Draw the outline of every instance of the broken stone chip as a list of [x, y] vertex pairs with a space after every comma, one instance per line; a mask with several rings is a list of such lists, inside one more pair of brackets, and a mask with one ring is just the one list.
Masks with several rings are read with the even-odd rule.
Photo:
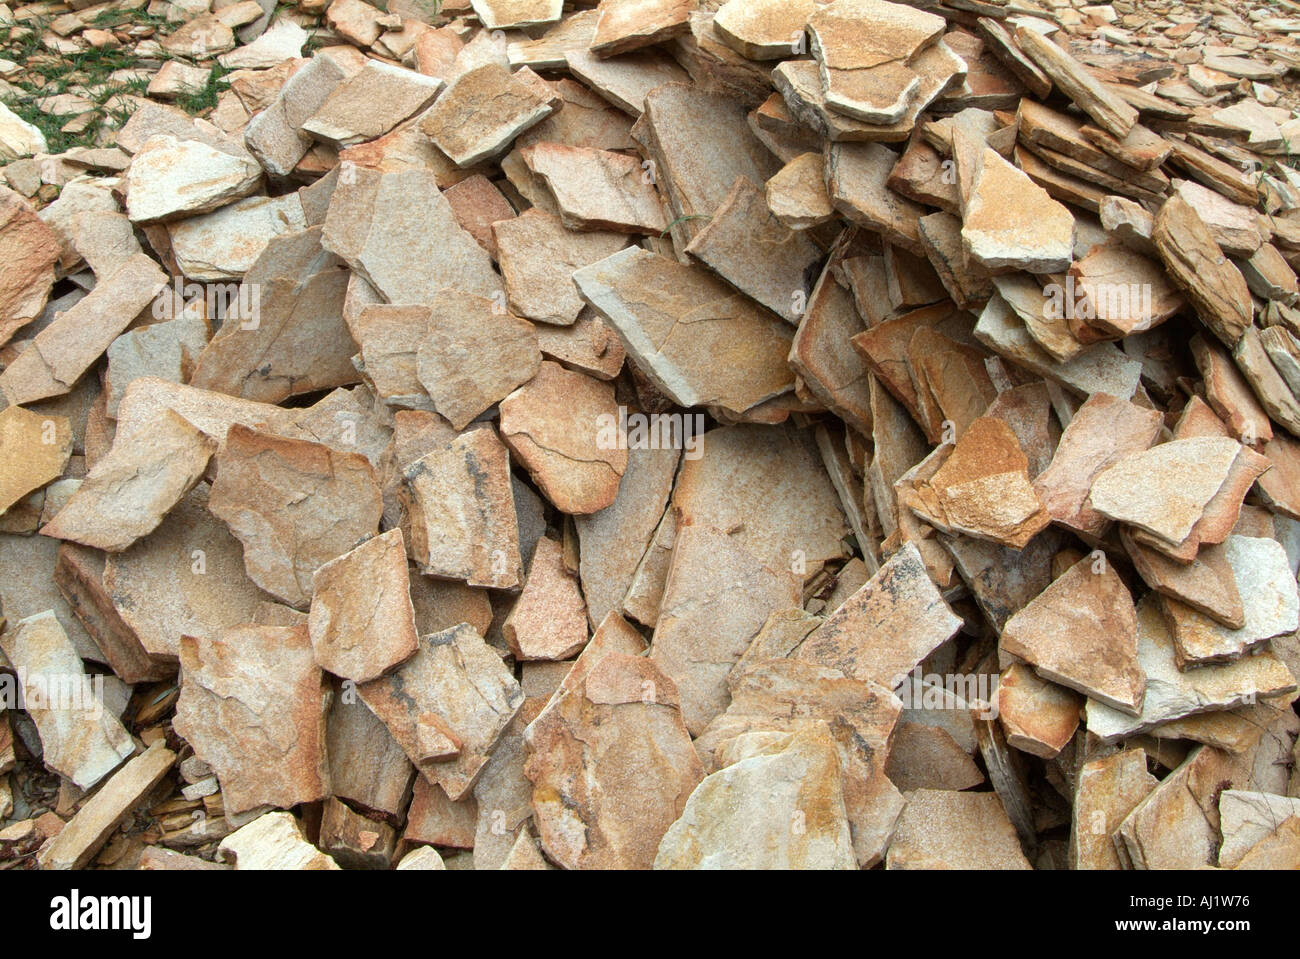
[[569, 326], [577, 321], [584, 305], [573, 283], [573, 272], [613, 255], [629, 244], [626, 235], [608, 232], [577, 232], [566, 228], [559, 217], [534, 208], [515, 218], [495, 223], [492, 228], [498, 250], [498, 260], [505, 283], [510, 309], [520, 316], [541, 323]]
[[572, 274], [580, 294], [618, 334], [636, 367], [681, 407], [714, 406], [740, 413], [792, 389], [794, 379], [786, 361], [793, 333], [788, 324], [703, 271], [689, 267], [641, 249], [630, 248]]
[[591, 52], [600, 57], [609, 57], [663, 42], [687, 31], [689, 13], [696, 8], [695, 0], [601, 0], [595, 32], [590, 47]]
[[651, 868], [665, 834], [686, 808], [689, 796], [706, 775], [681, 716], [675, 684], [647, 658], [610, 651], [568, 690], [562, 691], [524, 731], [527, 754], [524, 771], [533, 786], [532, 803], [539, 838], [546, 854], [563, 868]]
[[312, 574], [325, 563], [344, 554], [377, 531], [383, 506], [376, 472], [364, 456], [304, 440], [292, 439], [234, 424], [227, 433], [225, 448], [217, 454], [218, 470], [208, 506], [243, 544], [247, 575], [262, 588], [289, 605], [304, 610], [310, 603]]
[[250, 157], [233, 155], [195, 139], [183, 141], [163, 133], [147, 139], [135, 153], [125, 178], [126, 210], [133, 223], [146, 223], [211, 211], [254, 193], [261, 182], [262, 168]]
[[53, 609], [13, 622], [0, 636], [0, 648], [14, 670], [21, 670], [23, 706], [39, 733], [43, 764], [87, 791], [136, 751], [133, 740], [104, 702], [102, 681], [87, 675], [80, 656], [54, 614]]
[[522, 592], [502, 627], [502, 632], [516, 660], [567, 660], [576, 655], [587, 642], [586, 609], [576, 576], [565, 567], [562, 544], [543, 536], [537, 543]]
[[995, 151], [986, 147], [981, 153], [972, 177], [969, 200], [966, 204], [961, 235], [964, 250], [974, 262], [988, 270], [1018, 269], [1033, 273], [1050, 273], [1065, 270], [1073, 260], [1074, 218], [1066, 208]]
[[1000, 638], [1000, 649], [1030, 663], [1045, 678], [1078, 691], [1092, 699], [1137, 717], [1142, 711], [1146, 682], [1138, 657], [1136, 616], [1130, 594], [1114, 569], [1104, 560], [1086, 556], [1053, 582], [1042, 593], [1007, 621]]
[[328, 794], [328, 769], [325, 751], [325, 730], [328, 695], [320, 668], [316, 665], [306, 625], [283, 627], [250, 625], [228, 628], [203, 640], [183, 635], [180, 640], [180, 660], [183, 679], [175, 717], [176, 730], [218, 775], [227, 814], [245, 812], [267, 805], [283, 809], [322, 799]]
[[94, 466], [60, 511], [41, 530], [42, 535], [68, 540], [111, 552], [120, 552], [156, 529], [170, 509], [201, 479], [218, 444], [179, 415], [167, 409], [153, 422], [147, 445], [126, 440], [118, 443]]
[[522, 578], [518, 522], [511, 483], [508, 452], [490, 425], [483, 425], [443, 442], [405, 468], [400, 496], [409, 516], [408, 552], [425, 575], [464, 580], [468, 585], [507, 588], [518, 585]]
[[399, 665], [415, 653], [418, 641], [414, 608], [411, 602], [406, 548], [401, 529], [394, 529], [375, 537], [315, 570], [312, 579], [313, 587], [308, 627], [317, 664], [334, 675], [361, 683], [375, 679]]
[[501, 401], [501, 435], [549, 501], [565, 514], [588, 514], [598, 512], [613, 503], [628, 462], [628, 452], [617, 439], [618, 410], [612, 386], [545, 360], [534, 378]]
[[317, 109], [301, 125], [301, 130], [315, 138], [340, 148], [374, 140], [392, 130], [405, 120], [425, 109], [445, 86], [444, 80], [373, 59], [367, 59], [363, 68], [334, 87]]
[[895, 688], [917, 664], [954, 634], [962, 623], [943, 599], [929, 575], [915, 545], [908, 543], [884, 564], [870, 580], [803, 641], [791, 658], [841, 669], [851, 678], [877, 683], [889, 689]]
[[28, 494], [58, 479], [63, 473], [74, 448], [70, 421], [64, 416], [44, 415], [16, 406], [12, 406], [0, 411], [0, 515]]
[[521, 152], [528, 169], [542, 179], [554, 197], [564, 226], [575, 231], [606, 231], [659, 234], [667, 230], [668, 224], [661, 201], [651, 178], [637, 159], [615, 152], [543, 142], [524, 148]]
[[978, 793], [935, 790], [917, 790], [906, 794], [907, 803], [899, 820], [898, 831], [887, 857], [886, 869], [1003, 869], [1026, 870], [1031, 868], [1022, 851], [1013, 826], [998, 795], [991, 792]]
[[783, 59], [791, 56], [795, 43], [802, 38], [809, 16], [817, 10], [816, 0], [728, 0], [718, 10], [713, 22], [714, 29], [726, 44], [747, 58], [753, 60]]
[[550, 115], [554, 108], [531, 87], [500, 64], [489, 63], [460, 75], [439, 97], [421, 119], [420, 130], [431, 138], [438, 147], [460, 167], [468, 167], [505, 152], [515, 138]]
[[449, 289], [434, 294], [430, 302], [430, 316], [416, 354], [416, 376], [439, 412], [457, 430], [462, 430], [473, 420], [537, 374], [542, 360], [534, 325], [499, 309], [497, 302]]
[[453, 802], [469, 794], [488, 759], [491, 750], [523, 702], [522, 690], [500, 657], [468, 623], [450, 629], [423, 637], [414, 656], [388, 675], [357, 687], [362, 700], [380, 718], [420, 772], [434, 784], [442, 787]]

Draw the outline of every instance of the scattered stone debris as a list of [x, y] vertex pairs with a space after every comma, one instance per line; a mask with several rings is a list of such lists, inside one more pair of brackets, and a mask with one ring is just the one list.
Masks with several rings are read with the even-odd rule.
[[450, 0], [446, 2], [79, 0], [0, 10], [0, 869], [1239, 869], [1300, 867], [1300, 593], [1300, 55], [1300, 9], [1292, 1], [972, 0]]

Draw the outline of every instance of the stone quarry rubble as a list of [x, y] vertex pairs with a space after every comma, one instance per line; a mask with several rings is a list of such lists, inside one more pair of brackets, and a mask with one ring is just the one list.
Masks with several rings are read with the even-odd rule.
[[[0, 13], [0, 666], [0, 869], [1300, 869], [1300, 599], [1300, 5], [1290, 0], [926, 0], [296, 0], [44, 0]], [[110, 76], [50, 72], [62, 57], [122, 62]]]

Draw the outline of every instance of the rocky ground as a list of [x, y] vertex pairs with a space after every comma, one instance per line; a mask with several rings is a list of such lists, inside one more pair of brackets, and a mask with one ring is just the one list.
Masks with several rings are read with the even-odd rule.
[[961, 0], [904, 5], [875, 0], [390, 0], [182, 0], [0, 4], [0, 741], [0, 869], [1300, 868], [1300, 598], [1300, 43], [1300, 4]]

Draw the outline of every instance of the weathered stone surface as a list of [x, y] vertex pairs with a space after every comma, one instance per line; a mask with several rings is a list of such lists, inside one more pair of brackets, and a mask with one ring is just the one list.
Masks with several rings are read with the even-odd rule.
[[1117, 852], [1116, 833], [1119, 826], [1159, 783], [1147, 770], [1146, 751], [1134, 748], [1087, 763], [1081, 767], [1073, 799], [1073, 813], [1069, 854], [1071, 866], [1076, 869], [1101, 870], [1118, 870], [1127, 865]]
[[823, 6], [809, 17], [808, 26], [814, 55], [830, 68], [847, 70], [864, 69], [895, 61], [904, 61], [943, 34], [945, 24], [940, 16], [908, 6], [877, 0], [844, 0]]
[[533, 809], [541, 843], [548, 856], [564, 868], [651, 868], [662, 838], [685, 809], [689, 796], [705, 775], [680, 713], [675, 683], [646, 658], [610, 652], [569, 689], [561, 692], [526, 730], [527, 759], [524, 770], [533, 787]]
[[324, 851], [347, 869], [386, 870], [392, 868], [396, 843], [396, 833], [390, 825], [367, 818], [336, 799], [330, 798], [324, 801], [320, 825], [319, 842]]
[[1089, 504], [1089, 494], [1097, 477], [1125, 456], [1147, 450], [1157, 440], [1163, 420], [1158, 411], [1143, 408], [1105, 393], [1098, 393], [1089, 397], [1077, 411], [1063, 432], [1051, 463], [1034, 481], [1034, 488], [1054, 522], [1087, 538], [1101, 537], [1108, 521]]
[[1284, 822], [1300, 815], [1300, 799], [1284, 797], [1256, 791], [1229, 789], [1219, 794], [1218, 805], [1223, 840], [1218, 853], [1217, 866], [1226, 869], [1237, 869], [1250, 851], [1257, 845], [1279, 829]]
[[179, 636], [188, 635], [203, 639], [218, 634], [221, 629], [249, 622], [259, 602], [266, 597], [246, 575], [241, 545], [207, 509], [208, 489], [202, 483], [181, 499], [156, 529], [123, 552], [109, 555], [102, 580], [120, 617], [134, 633], [149, 656], [174, 663], [179, 658]]
[[340, 148], [373, 140], [391, 131], [403, 121], [425, 109], [445, 86], [443, 80], [368, 58], [363, 69], [337, 85], [314, 112], [300, 124], [300, 129], [311, 136]]
[[[865, 434], [871, 429], [870, 392], [870, 370], [858, 351], [844, 349], [844, 344], [862, 331], [863, 325], [849, 292], [834, 280], [832, 267], [824, 270], [803, 307], [802, 316], [794, 318], [799, 325], [791, 346], [788, 362], [801, 379], [804, 389], [838, 415], [849, 425]], [[802, 298], [802, 289], [797, 289], [786, 306], [786, 314], [792, 313]]]
[[86, 674], [80, 657], [52, 610], [14, 621], [0, 638], [0, 647], [14, 669], [23, 670], [23, 704], [40, 737], [45, 765], [87, 791], [134, 753], [135, 745], [115, 715], [108, 711], [101, 696], [102, 688]]
[[1206, 712], [1231, 709], [1263, 697], [1286, 694], [1296, 690], [1296, 680], [1282, 660], [1269, 650], [1228, 663], [1210, 665], [1184, 672], [1178, 669], [1173, 639], [1160, 612], [1157, 597], [1148, 594], [1137, 605], [1137, 646], [1139, 666], [1146, 677], [1146, 692], [1140, 716], [1127, 715], [1096, 701], [1087, 704], [1086, 722], [1089, 730], [1108, 743], [1148, 730], [1163, 723]]
[[824, 176], [824, 162], [819, 153], [805, 153], [793, 159], [765, 184], [766, 201], [772, 215], [781, 223], [792, 230], [806, 230], [829, 222], [834, 215]]
[[878, 143], [831, 144], [826, 161], [826, 182], [833, 207], [847, 219], [880, 234], [889, 241], [918, 256], [924, 256], [925, 252], [920, 240], [919, 219], [929, 211], [923, 206], [897, 194], [887, 184], [898, 157], [893, 151]]
[[1143, 799], [1118, 828], [1118, 838], [1134, 868], [1145, 869], [1193, 869], [1212, 864], [1216, 856], [1220, 825], [1218, 799], [1223, 789], [1246, 789], [1250, 774], [1249, 764], [1230, 754], [1203, 745], [1196, 749], [1186, 760]]
[[461, 75], [442, 93], [420, 121], [420, 128], [449, 157], [461, 167], [467, 167], [503, 153], [518, 135], [540, 122], [552, 113], [552, 106], [532, 88], [499, 64], [486, 64]]
[[562, 0], [470, 0], [474, 11], [487, 29], [494, 30], [515, 29], [540, 25], [554, 22], [560, 19], [563, 5]]
[[842, 793], [839, 754], [828, 727], [811, 727], [775, 738], [761, 733], [743, 735], [733, 744], [735, 762], [705, 778], [691, 795], [681, 816], [665, 834], [655, 859], [655, 869], [753, 868], [802, 869], [855, 869], [856, 865]]
[[618, 494], [611, 505], [595, 513], [576, 517], [580, 554], [579, 572], [589, 620], [593, 627], [599, 626], [610, 612], [620, 610], [634, 579], [638, 565], [652, 546], [654, 535], [664, 513], [681, 457], [680, 450], [661, 447], [657, 449], [629, 449], [626, 470], [620, 482]]
[[68, 393], [82, 376], [166, 284], [165, 276], [154, 261], [142, 253], [133, 257], [111, 276], [101, 280], [90, 293], [36, 334], [29, 346], [0, 373], [0, 393], [14, 406]]
[[405, 468], [400, 496], [408, 513], [410, 530], [407, 540], [410, 556], [426, 575], [464, 580], [471, 586], [506, 588], [520, 584], [522, 576], [518, 523], [510, 480], [508, 453], [490, 426], [482, 426], [443, 442]]
[[383, 722], [417, 768], [431, 782], [442, 787], [453, 802], [462, 798], [472, 789], [495, 743], [524, 700], [518, 684], [497, 655], [467, 623], [422, 638], [415, 655], [391, 674], [358, 687], [362, 699]]
[[17, 406], [12, 406], [0, 411], [0, 515], [29, 493], [46, 485], [62, 475], [74, 448], [69, 419], [61, 416], [44, 416]]
[[1145, 682], [1137, 651], [1137, 622], [1132, 600], [1122, 580], [1109, 564], [1086, 556], [1053, 582], [1047, 589], [1007, 622], [1000, 639], [1000, 649], [1029, 662], [1045, 678], [1081, 692], [1092, 699], [1135, 716], [1142, 712]]
[[605, 232], [576, 232], [566, 228], [560, 218], [538, 209], [531, 209], [518, 217], [494, 224], [492, 229], [498, 249], [499, 264], [505, 280], [509, 306], [519, 316], [542, 323], [568, 326], [578, 320], [584, 305], [571, 278], [575, 271], [601, 261], [624, 248], [629, 241], [621, 234]]
[[985, 147], [972, 175], [969, 200], [966, 205], [962, 230], [963, 249], [976, 263], [989, 270], [1020, 269], [1036, 273], [1048, 273], [1066, 269], [1071, 264], [1074, 236], [1074, 218], [1066, 208], [995, 151]]
[[303, 440], [290, 439], [235, 424], [228, 432], [225, 449], [218, 454], [218, 475], [208, 505], [213, 513], [227, 523], [232, 533], [244, 544], [245, 564], [250, 578], [268, 592], [292, 606], [304, 609], [310, 603], [312, 574], [325, 563], [345, 553], [377, 530], [382, 507], [377, 475], [364, 456]]
[[1223, 554], [1242, 602], [1244, 625], [1235, 629], [1223, 625], [1180, 601], [1164, 597], [1161, 602], [1161, 609], [1173, 638], [1177, 662], [1181, 669], [1237, 659], [1274, 636], [1292, 633], [1300, 626], [1300, 601], [1297, 597], [1294, 570], [1283, 547], [1273, 539], [1233, 535], [1226, 540]]
[[115, 443], [109, 453], [96, 463], [63, 508], [42, 529], [42, 534], [113, 552], [122, 551], [157, 528], [166, 514], [200, 480], [218, 444], [170, 409], [153, 422], [148, 448], [129, 442]]
[[607, 384], [549, 362], [543, 362], [537, 376], [501, 401], [501, 435], [550, 502], [566, 514], [594, 514], [614, 502], [622, 476], [627, 466], [628, 452], [607, 441], [619, 417], [612, 388]]
[[7, 267], [0, 279], [0, 345], [8, 342], [15, 332], [41, 315], [55, 278], [54, 266], [59, 259], [61, 247], [58, 234], [43, 222], [25, 199], [12, 190], [3, 187], [0, 191], [0, 255]]
[[716, 527], [686, 523], [677, 532], [672, 559], [655, 628], [650, 657], [680, 691], [680, 709], [687, 726], [697, 736], [727, 705], [730, 695], [727, 684], [728, 674], [772, 612], [797, 604], [801, 593], [798, 578], [786, 568], [768, 566], [739, 539]]
[[999, 798], [995, 793], [954, 792], [935, 790], [918, 790], [908, 794], [898, 825], [898, 832], [888, 854], [886, 869], [1031, 869], [1019, 845], [1015, 831]]
[[1240, 270], [1228, 260], [1192, 206], [1180, 197], [1174, 196], [1165, 202], [1156, 214], [1152, 235], [1153, 243], [1174, 283], [1183, 290], [1202, 322], [1228, 347], [1234, 346], [1244, 330], [1252, 324], [1253, 312], [1249, 291]]
[[413, 655], [417, 647], [415, 615], [409, 592], [409, 579], [405, 543], [400, 529], [394, 529], [375, 537], [319, 567], [312, 575], [313, 586], [309, 623], [309, 633], [317, 663], [335, 676], [363, 683], [379, 677]]
[[430, 300], [431, 313], [416, 355], [416, 374], [440, 414], [461, 431], [474, 419], [538, 373], [542, 360], [533, 324], [500, 310], [494, 301], [448, 289], [434, 294]]
[[312, 146], [312, 138], [302, 131], [303, 124], [317, 112], [346, 76], [344, 71], [331, 57], [314, 56], [286, 81], [269, 105], [249, 121], [244, 132], [244, 144], [271, 176], [288, 177]]
[[68, 822], [49, 846], [42, 850], [39, 859], [42, 869], [65, 870], [85, 868], [115, 830], [151, 792], [171, 768], [177, 755], [165, 747], [162, 741], [156, 741], [151, 747], [121, 768], [105, 784]]
[[1058, 45], [1029, 26], [1018, 26], [1015, 32], [1016, 42], [1027, 56], [1082, 110], [1095, 120], [1097, 124], [1116, 138], [1125, 138], [1137, 121], [1138, 111], [1093, 76], [1087, 68]]
[[767, 60], [787, 58], [792, 54], [795, 42], [802, 37], [809, 17], [818, 7], [814, 0], [730, 0], [720, 7], [713, 22], [715, 31], [727, 45], [751, 60]]
[[601, 0], [600, 12], [590, 50], [599, 57], [609, 57], [659, 43], [686, 32], [689, 14], [695, 7], [693, 0]]
[[281, 809], [321, 799], [328, 794], [328, 768], [325, 750], [325, 730], [328, 695], [305, 627], [238, 626], [225, 629], [203, 640], [182, 635], [179, 645], [183, 681], [174, 726], [219, 777], [227, 813], [247, 812], [267, 804]]
[[794, 380], [786, 361], [792, 335], [789, 325], [704, 272], [633, 247], [574, 273], [573, 278], [580, 294], [617, 332], [637, 368], [680, 406], [714, 406], [740, 413], [791, 389]]
[[1008, 744], [1017, 749], [1047, 759], [1053, 759], [1070, 742], [1079, 724], [1083, 702], [1079, 696], [1067, 689], [1041, 679], [1029, 668], [1021, 664], [1012, 664], [1000, 677], [997, 694], [998, 717], [1006, 734]]
[[430, 846], [420, 846], [404, 856], [394, 868], [399, 871], [407, 871], [411, 870], [422, 871], [432, 870], [437, 871], [446, 869], [445, 863], [437, 850]]
[[189, 279], [205, 281], [241, 278], [255, 266], [258, 259], [274, 238], [306, 230], [307, 224], [300, 194], [288, 194], [278, 197], [249, 197], [215, 211], [168, 224], [168, 232], [173, 254], [180, 269]]
[[880, 571], [811, 634], [792, 655], [795, 659], [841, 669], [851, 678], [874, 682], [892, 690], [920, 661], [955, 633], [961, 623], [944, 601], [927, 572], [916, 546], [908, 544], [881, 566]]
[[502, 632], [516, 660], [566, 660], [578, 653], [587, 641], [586, 607], [575, 575], [565, 567], [562, 544], [543, 536], [536, 545], [521, 594], [502, 626]]
[[955, 532], [1021, 549], [1051, 521], [1050, 517], [1028, 479], [1028, 461], [1013, 430], [1005, 421], [987, 416], [974, 420], [936, 470], [927, 477], [918, 475], [911, 492], [900, 498], [900, 505], [945, 532]]
[[668, 228], [668, 220], [652, 179], [646, 176], [642, 164], [634, 158], [616, 152], [551, 143], [538, 143], [520, 151], [530, 171], [541, 178], [554, 197], [562, 224], [572, 230], [659, 234]]
[[415, 824], [422, 822], [421, 807], [416, 802], [420, 786], [416, 785], [416, 798], [412, 793], [412, 783], [418, 779], [427, 790], [438, 789], [416, 775], [416, 769], [383, 724], [348, 686], [335, 690], [326, 726], [326, 747], [330, 765], [330, 793], [394, 824], [399, 823], [405, 815], [413, 833]]
[[354, 184], [339, 183], [333, 194], [325, 222], [322, 243], [371, 284], [387, 302], [395, 304], [424, 304], [437, 290], [452, 287], [466, 293], [490, 298], [502, 289], [500, 278], [492, 267], [491, 257], [457, 223], [449, 203], [438, 189], [433, 172], [414, 168], [388, 173], [358, 167], [354, 171]]
[[732, 747], [736, 739], [749, 732], [789, 733], [827, 722], [839, 747], [843, 793], [858, 865], [869, 866], [879, 863], [893, 836], [904, 798], [884, 774], [892, 737], [901, 711], [901, 702], [883, 687], [846, 678], [840, 670], [786, 659], [756, 662], [732, 683], [733, 697], [727, 711], [715, 719], [695, 743], [709, 770], [726, 766], [736, 759]]
[[333, 859], [320, 851], [306, 840], [300, 823], [292, 814], [285, 812], [268, 812], [254, 819], [222, 840], [219, 849], [220, 856], [239, 870], [285, 870], [332, 871], [340, 868]]
[[1225, 547], [1219, 544], [1203, 545], [1191, 563], [1184, 564], [1139, 543], [1126, 531], [1121, 533], [1121, 538], [1135, 569], [1147, 585], [1160, 594], [1200, 612], [1231, 629], [1241, 629], [1245, 624], [1245, 615], [1241, 595], [1232, 568], [1228, 562]]
[[198, 358], [208, 343], [210, 332], [207, 321], [195, 310], [186, 310], [182, 315], [165, 321], [130, 330], [115, 339], [107, 350], [108, 368], [105, 380], [106, 396], [105, 411], [109, 417], [116, 418], [120, 402], [127, 386], [132, 380], [141, 376], [153, 376], [177, 383], [183, 382], [191, 375]]
[[255, 192], [261, 180], [262, 169], [255, 161], [224, 152], [197, 140], [180, 140], [164, 133], [148, 138], [134, 155], [125, 179], [126, 210], [133, 223], [145, 223], [211, 211]]

